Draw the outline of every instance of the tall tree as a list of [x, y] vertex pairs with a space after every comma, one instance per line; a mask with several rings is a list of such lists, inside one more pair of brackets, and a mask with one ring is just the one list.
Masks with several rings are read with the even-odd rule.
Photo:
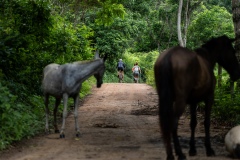
[[[236, 40], [235, 43], [236, 55], [238, 59], [238, 60], [240, 64], [240, 0], [232, 0], [232, 8], [233, 18], [234, 28]], [[233, 93], [233, 86], [234, 86], [232, 81], [231, 88], [231, 93]], [[240, 82], [238, 81], [237, 85], [238, 87], [240, 86]]]
[[236, 40], [235, 45], [236, 53], [239, 63], [240, 61], [240, 0], [232, 0], [232, 7], [233, 17], [234, 27]]
[[181, 17], [183, 2], [183, 0], [179, 0], [179, 5], [178, 14], [177, 27], [178, 39], [180, 46], [184, 46], [184, 43], [182, 38], [181, 25]]
[[[180, 45], [184, 47], [186, 47], [187, 39], [187, 32], [190, 21], [190, 17], [191, 13], [199, 3], [194, 2], [196, 1], [185, 0], [187, 1], [181, 0], [179, 1], [178, 16], [177, 24], [178, 40]], [[184, 11], [184, 18], [185, 19], [181, 20], [182, 15], [182, 11]], [[183, 25], [183, 29], [180, 28], [182, 28], [181, 25]], [[185, 5], [184, 3], [185, 1]], [[192, 5], [191, 3], [192, 1]]]

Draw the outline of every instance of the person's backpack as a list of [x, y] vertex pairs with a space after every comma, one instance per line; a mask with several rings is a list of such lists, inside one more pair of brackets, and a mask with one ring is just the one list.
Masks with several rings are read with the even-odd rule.
[[124, 68], [123, 63], [124, 62], [118, 62], [118, 68]]
[[134, 66], [134, 72], [139, 72], [139, 66]]

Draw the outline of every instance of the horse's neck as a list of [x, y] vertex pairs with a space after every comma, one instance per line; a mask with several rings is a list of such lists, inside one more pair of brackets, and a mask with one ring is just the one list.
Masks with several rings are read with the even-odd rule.
[[216, 60], [213, 54], [212, 55], [212, 51], [207, 50], [209, 49], [203, 48], [199, 48], [195, 49], [195, 52], [201, 57], [207, 61], [211, 68], [212, 69], [213, 69], [216, 63]]
[[90, 62], [82, 63], [80, 63], [76, 65], [77, 69], [75, 69], [76, 74], [75, 72], [76, 77], [79, 77], [79, 80], [82, 81], [86, 80], [87, 79], [97, 72], [101, 67], [100, 67], [102, 62], [101, 62], [100, 58], [99, 60], [95, 60]]

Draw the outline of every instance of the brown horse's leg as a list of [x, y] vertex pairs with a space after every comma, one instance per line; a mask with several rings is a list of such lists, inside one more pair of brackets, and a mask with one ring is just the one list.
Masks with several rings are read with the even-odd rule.
[[173, 121], [174, 125], [173, 123], [173, 135], [172, 133], [174, 145], [175, 151], [178, 156], [178, 160], [185, 160], [186, 158], [185, 154], [183, 154], [180, 144], [177, 132], [178, 128], [178, 124], [179, 118], [182, 114], [184, 110], [186, 103], [185, 105], [184, 99], [183, 97], [177, 100], [176, 101], [174, 105], [175, 105], [175, 109]]
[[54, 125], [55, 133], [59, 133], [59, 130], [57, 124], [57, 117], [56, 119], [57, 115], [58, 108], [59, 104], [60, 106], [61, 98], [56, 98], [54, 110]]
[[178, 160], [185, 160], [186, 158], [186, 157], [182, 152], [182, 151], [179, 141], [177, 132], [178, 124], [178, 118], [176, 118], [173, 131], [173, 139], [175, 151], [178, 156]]
[[212, 104], [212, 100], [209, 100], [205, 101], [205, 119], [204, 123], [205, 129], [205, 142], [206, 152], [207, 156], [214, 156], [215, 154], [214, 150], [211, 148], [210, 135], [210, 119], [211, 109], [213, 102]]
[[190, 107], [190, 111], [191, 119], [190, 123], [191, 131], [190, 148], [189, 153], [190, 156], [195, 156], [197, 153], [195, 145], [195, 130], [197, 123], [196, 113], [196, 109], [197, 105], [195, 104], [191, 104]]
[[164, 136], [163, 140], [164, 138], [164, 142], [166, 150], [167, 156], [167, 160], [174, 160], [174, 159], [171, 143], [171, 134], [169, 131], [169, 134], [165, 135]]
[[[170, 118], [170, 124], [169, 122], [164, 115], [167, 114], [163, 112], [163, 115], [161, 112], [161, 106], [163, 105], [160, 105], [160, 106], [159, 113], [160, 126], [161, 130], [164, 143], [167, 155], [167, 160], [174, 160], [174, 158], [172, 148], [171, 142], [172, 130], [172, 125], [171, 121], [172, 119]], [[171, 117], [173, 116], [171, 115], [168, 116]], [[173, 106], [169, 106], [167, 107], [171, 107]], [[159, 105], [160, 103], [160, 102], [159, 100]], [[158, 98], [160, 99], [160, 97]]]
[[[163, 115], [161, 115], [160, 120], [160, 124], [163, 138], [165, 147], [166, 149], [167, 156], [167, 160], [174, 160], [174, 158], [172, 146], [171, 142], [172, 140], [173, 130], [173, 126], [174, 128], [172, 121], [173, 123], [172, 115], [173, 117], [172, 113], [169, 115], [168, 115], [171, 120], [167, 122], [162, 119], [163, 117]], [[173, 106], [168, 106], [171, 107]]]
[[46, 134], [49, 134], [49, 106], [48, 108], [49, 100], [49, 96], [50, 95], [46, 94], [44, 96], [45, 109], [46, 119], [45, 130]]

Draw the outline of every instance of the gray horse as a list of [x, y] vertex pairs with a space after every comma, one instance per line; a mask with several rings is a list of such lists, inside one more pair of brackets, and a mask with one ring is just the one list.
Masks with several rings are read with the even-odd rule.
[[45, 67], [43, 71], [43, 77], [42, 86], [44, 97], [44, 101], [46, 109], [46, 133], [49, 133], [49, 126], [48, 122], [49, 116], [49, 110], [48, 106], [49, 100], [49, 96], [54, 96], [56, 99], [54, 110], [54, 123], [55, 133], [59, 132], [57, 125], [56, 115], [60, 102], [63, 97], [64, 110], [63, 111], [63, 118], [62, 125], [60, 133], [60, 138], [64, 138], [65, 121], [67, 114], [67, 106], [68, 98], [71, 97], [74, 99], [74, 112], [75, 122], [76, 136], [79, 137], [80, 133], [78, 121], [78, 113], [79, 93], [83, 82], [91, 76], [94, 75], [97, 81], [97, 87], [100, 88], [103, 82], [102, 80], [105, 70], [105, 63], [106, 57], [102, 59], [99, 56], [98, 52], [96, 52], [94, 60], [88, 61], [80, 61], [72, 63], [62, 64], [64, 65], [54, 64], [50, 64]]

